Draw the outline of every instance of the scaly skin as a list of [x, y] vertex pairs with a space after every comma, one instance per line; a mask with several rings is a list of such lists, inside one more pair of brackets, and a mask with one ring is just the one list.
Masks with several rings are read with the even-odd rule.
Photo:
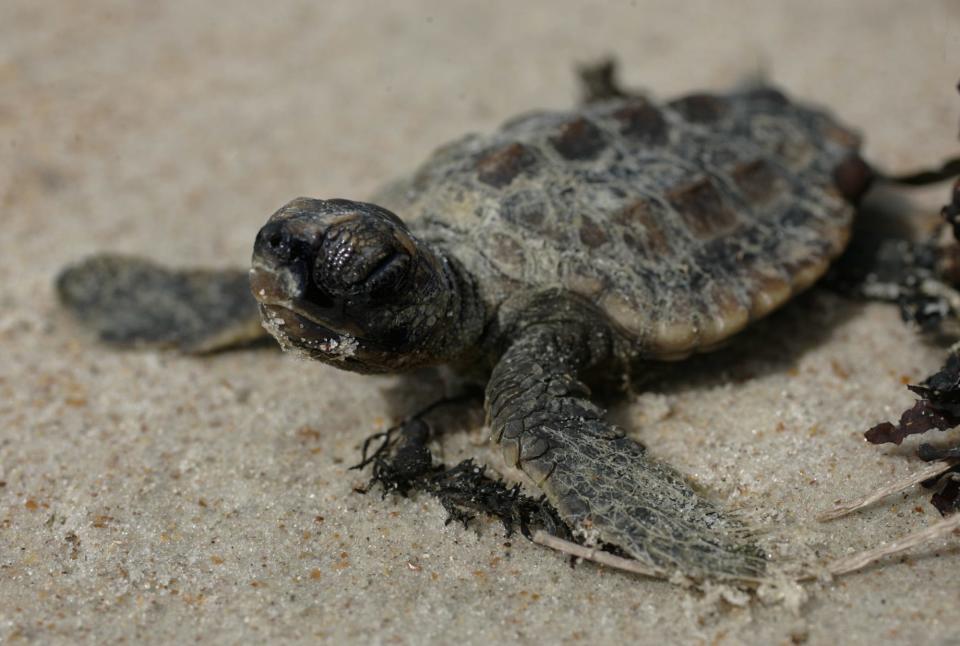
[[[272, 216], [256, 238], [250, 284], [268, 330], [287, 349], [356, 372], [395, 372], [442, 362], [468, 368], [495, 365], [485, 395], [493, 435], [508, 462], [528, 473], [567, 522], [589, 540], [611, 544], [666, 576], [677, 572], [693, 578], [755, 580], [763, 576], [765, 561], [742, 526], [695, 492], [676, 472], [648, 457], [643, 447], [605, 420], [582, 382], [590, 369], [617, 370], [630, 358], [674, 359], [712, 348], [817, 280], [846, 244], [856, 202], [875, 174], [859, 156], [859, 137], [821, 110], [795, 103], [771, 87], [741, 88], [723, 96], [696, 93], [664, 103], [617, 88], [610, 65], [582, 71], [585, 106], [572, 111], [532, 113], [510, 121], [488, 136], [468, 136], [441, 148], [407, 180], [382, 193], [382, 206], [344, 200], [295, 199]], [[244, 288], [244, 272], [176, 271], [134, 258], [100, 256], [66, 270], [57, 281], [61, 300], [107, 343], [173, 345], [186, 352], [205, 352], [255, 338], [255, 308]], [[940, 178], [954, 166], [898, 180], [922, 183]], [[432, 465], [420, 433], [416, 468]]]
[[[297, 200], [279, 210], [257, 236], [251, 278], [254, 296], [260, 301], [267, 327], [282, 344], [342, 368], [363, 372], [397, 371], [414, 366], [480, 357], [496, 364], [487, 387], [486, 403], [494, 436], [509, 463], [518, 466], [536, 482], [565, 522], [588, 538], [611, 544], [666, 575], [677, 572], [696, 579], [755, 578], [763, 571], [763, 561], [735, 522], [694, 492], [674, 471], [648, 457], [641, 446], [602, 419], [603, 412], [589, 400], [589, 391], [579, 379], [582, 372], [594, 366], [619, 367], [628, 353], [629, 341], [613, 332], [604, 314], [587, 300], [557, 289], [520, 296], [482, 326], [484, 307], [471, 276], [441, 250], [414, 238], [398, 218], [376, 206], [342, 200]], [[211, 346], [225, 328], [213, 314], [224, 315], [236, 328], [253, 313], [246, 295], [237, 296], [235, 273], [177, 272], [132, 258], [100, 257], [68, 270], [60, 279], [61, 298], [108, 341], [169, 342], [186, 349]], [[103, 320], [122, 329], [104, 331]], [[217, 303], [233, 309], [217, 310]]]
[[297, 198], [278, 210], [257, 235], [250, 277], [252, 292], [260, 303], [265, 326], [283, 347], [344, 369], [362, 373], [397, 372], [421, 366], [452, 362], [476, 351], [484, 323], [484, 306], [475, 291], [473, 278], [443, 252], [417, 240], [397, 216], [377, 205], [352, 201]]
[[[592, 366], [620, 366], [631, 342], [612, 331], [603, 312], [587, 300], [559, 289], [520, 295], [481, 332], [475, 321], [485, 309], [472, 279], [442, 250], [413, 237], [399, 219], [377, 206], [341, 200], [308, 200], [300, 198], [279, 210], [259, 234], [254, 254], [253, 290], [269, 317], [275, 307], [286, 316], [283, 325], [267, 326], [284, 345], [296, 347], [316, 358], [356, 371], [374, 372], [456, 360], [459, 355], [485, 348], [496, 364], [487, 387], [486, 403], [494, 436], [509, 463], [520, 467], [536, 482], [569, 525], [602, 542], [611, 544], [667, 575], [677, 572], [696, 579], [757, 578], [765, 565], [756, 548], [742, 538], [744, 529], [694, 492], [677, 473], [647, 457], [642, 447], [602, 419], [603, 412], [588, 400], [589, 391], [577, 377]], [[328, 348], [341, 348], [348, 333], [355, 344], [349, 356], [339, 356]], [[383, 266], [399, 267], [384, 289]]]
[[667, 577], [676, 572], [692, 578], [755, 580], [761, 576], [766, 565], [760, 552], [750, 541], [743, 527], [696, 493], [674, 470], [648, 456], [644, 447], [604, 420], [603, 411], [589, 400], [589, 390], [578, 378], [578, 374], [596, 364], [613, 361], [611, 338], [602, 321], [571, 308], [570, 312], [582, 315], [546, 324], [535, 324], [523, 330], [499, 361], [486, 388], [486, 404], [494, 440], [500, 443], [506, 462], [523, 470], [540, 487], [563, 520], [589, 540], [613, 545]]
[[[518, 465], [537, 483], [564, 519], [588, 538], [613, 545], [666, 575], [677, 572], [698, 579], [756, 579], [765, 563], [741, 526], [699, 495], [674, 471], [648, 457], [643, 447], [606, 422], [582, 381], [590, 368], [617, 368], [630, 357], [674, 358], [714, 346], [815, 280], [844, 244], [853, 210], [848, 201], [866, 185], [865, 167], [856, 155], [858, 138], [820, 111], [793, 104], [778, 92], [763, 87], [722, 96], [695, 94], [664, 104], [620, 91], [609, 67], [585, 76], [587, 106], [571, 112], [539, 113], [511, 121], [487, 137], [468, 137], [441, 149], [412, 176], [384, 195], [405, 221], [383, 206], [343, 200], [294, 199], [271, 217], [256, 239], [250, 280], [267, 329], [284, 347], [353, 372], [395, 372], [429, 364], [495, 365], [486, 393], [493, 434], [509, 463]], [[218, 300], [208, 298], [220, 283], [234, 285], [235, 273], [201, 283], [193, 275], [130, 262], [111, 265], [95, 259], [89, 265], [113, 271], [69, 272], [61, 279], [63, 301], [96, 329], [111, 326], [105, 340], [172, 340], [184, 350], [223, 346]], [[249, 319], [249, 306], [224, 315], [238, 324]], [[190, 315], [165, 317], [162, 302]]]

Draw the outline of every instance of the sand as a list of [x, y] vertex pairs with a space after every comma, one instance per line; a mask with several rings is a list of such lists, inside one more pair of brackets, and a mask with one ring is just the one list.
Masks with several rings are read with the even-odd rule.
[[[576, 96], [571, 65], [612, 51], [621, 57], [625, 80], [665, 96], [696, 88], [720, 89], [763, 72], [795, 94], [826, 105], [867, 134], [866, 155], [885, 169], [907, 170], [957, 153], [960, 8], [953, 2], [544, 2], [265, 3], [7, 2], [0, 7], [0, 349], [0, 643], [332, 642], [397, 643], [956, 643], [960, 638], [960, 537], [948, 537], [848, 577], [793, 588], [790, 603], [753, 600], [743, 608], [675, 586], [568, 560], [486, 521], [445, 526], [443, 508], [429, 498], [399, 499], [353, 493], [365, 476], [349, 469], [363, 437], [434, 398], [443, 386], [436, 376], [362, 378], [262, 349], [198, 359], [168, 353], [111, 351], [90, 341], [57, 307], [50, 284], [59, 266], [101, 249], [143, 254], [171, 264], [244, 265], [255, 233], [269, 213], [295, 195], [364, 197], [380, 183], [409, 169], [436, 146], [467, 131], [488, 129], [521, 110], [572, 104]], [[911, 403], [902, 382], [921, 378], [939, 365], [944, 349], [923, 343], [890, 306], [856, 303], [816, 288], [718, 354], [651, 374], [612, 410], [613, 417], [707, 491], [762, 525], [776, 558], [830, 558], [878, 545], [939, 520], [925, 493], [915, 488], [830, 525], [815, 523], [816, 513], [918, 468], [914, 440], [897, 449], [865, 445], [860, 432]], [[443, 447], [447, 462], [477, 454], [497, 468], [478, 419]], [[911, 211], [934, 213], [947, 193], [943, 187], [911, 193]]]

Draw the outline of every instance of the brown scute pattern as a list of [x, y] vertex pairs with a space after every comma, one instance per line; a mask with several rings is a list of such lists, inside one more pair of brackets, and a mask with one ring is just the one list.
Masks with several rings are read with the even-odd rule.
[[524, 145], [514, 142], [493, 151], [481, 157], [477, 164], [477, 174], [480, 181], [496, 188], [501, 188], [510, 184], [520, 173], [534, 165], [536, 160], [535, 155]]
[[580, 241], [588, 247], [594, 249], [601, 246], [607, 242], [608, 238], [607, 234], [598, 224], [588, 217], [583, 216], [579, 232]]
[[414, 174], [417, 179], [390, 193], [384, 205], [408, 222], [416, 235], [443, 248], [478, 279], [478, 287], [491, 312], [505, 312], [502, 303], [542, 289], [562, 287], [594, 300], [641, 356], [670, 358], [715, 345], [810, 284], [845, 245], [854, 212], [835, 184], [834, 171], [857, 152], [858, 138], [824, 112], [791, 101], [773, 89], [753, 88], [724, 95], [697, 95], [664, 104], [647, 97], [608, 100], [566, 112], [537, 112], [514, 119], [492, 134], [470, 136], [443, 147]]
[[725, 202], [723, 195], [709, 179], [701, 179], [691, 184], [668, 192], [668, 199], [695, 237], [699, 239], [708, 239], [733, 229], [738, 223], [737, 216]]
[[626, 206], [612, 215], [611, 220], [622, 233], [622, 237], [626, 245], [634, 251], [639, 252], [648, 257], [663, 257], [669, 255], [672, 251], [670, 239], [665, 230], [662, 216], [658, 217], [659, 212], [663, 210], [648, 200], [640, 199]]
[[560, 155], [569, 160], [585, 160], [596, 156], [606, 146], [604, 134], [593, 124], [585, 118], [580, 117], [562, 125], [558, 134], [549, 140]]
[[759, 205], [763, 205], [784, 193], [785, 183], [779, 173], [767, 160], [759, 159], [738, 166], [731, 170], [730, 174], [737, 187], [749, 202]]
[[644, 100], [640, 99], [633, 101], [612, 113], [619, 123], [619, 134], [628, 139], [634, 139], [653, 146], [662, 145], [667, 142], [668, 126], [661, 112]]

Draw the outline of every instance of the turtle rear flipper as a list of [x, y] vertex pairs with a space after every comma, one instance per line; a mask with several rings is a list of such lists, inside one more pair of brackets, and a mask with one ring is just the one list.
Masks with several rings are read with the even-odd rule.
[[666, 578], [678, 573], [691, 579], [757, 581], [763, 578], [765, 559], [743, 524], [697, 493], [677, 472], [647, 456], [645, 448], [602, 419], [603, 411], [589, 401], [587, 387], [578, 381], [576, 373], [606, 358], [596, 341], [604, 336], [596, 324], [578, 326], [565, 322], [530, 327], [507, 351], [493, 372], [487, 391], [487, 403], [494, 439], [500, 443], [507, 462], [522, 469], [541, 489], [564, 521], [589, 543], [614, 546]]
[[93, 331], [101, 341], [113, 345], [131, 347], [168, 347], [192, 354], [207, 353], [250, 343], [265, 336], [256, 302], [251, 293], [246, 270], [175, 270], [141, 258], [110, 254], [90, 257], [63, 270], [56, 279], [56, 289], [60, 302], [87, 328]]

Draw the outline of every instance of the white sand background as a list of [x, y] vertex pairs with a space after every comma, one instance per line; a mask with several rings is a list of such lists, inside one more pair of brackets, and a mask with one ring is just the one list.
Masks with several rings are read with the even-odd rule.
[[[363, 438], [438, 394], [436, 379], [363, 378], [262, 350], [195, 359], [168, 353], [112, 352], [89, 341], [56, 306], [50, 283], [59, 266], [101, 249], [131, 252], [178, 264], [243, 265], [258, 227], [276, 207], [297, 195], [362, 198], [383, 181], [409, 170], [436, 146], [467, 131], [488, 129], [521, 110], [570, 105], [576, 99], [572, 65], [611, 52], [621, 57], [625, 79], [666, 96], [692, 89], [722, 89], [762, 69], [792, 93], [827, 106], [867, 135], [866, 156], [883, 167], [903, 171], [957, 153], [960, 5], [949, 1], [746, 2], [235, 2], [46, 2], [3, 0], [0, 11], [0, 643], [271, 643], [315, 641], [374, 643], [957, 643], [960, 638], [960, 537], [950, 537], [840, 580], [805, 585], [808, 599], [796, 608], [756, 601], [741, 609], [662, 583], [569, 561], [487, 521], [445, 527], [441, 505], [425, 497], [407, 500], [352, 493], [365, 477], [348, 469]], [[645, 393], [614, 406], [614, 417], [704, 488], [767, 527], [777, 558], [841, 556], [929, 525], [939, 518], [922, 491], [913, 489], [845, 520], [818, 526], [815, 513], [917, 468], [913, 441], [898, 449], [865, 445], [860, 432], [911, 403], [901, 381], [920, 379], [939, 365], [943, 350], [920, 342], [890, 306], [858, 304], [816, 289], [745, 335], [732, 349], [648, 379]], [[446, 461], [477, 454], [497, 466], [478, 422], [445, 446]], [[911, 195], [916, 209], [934, 212], [947, 193], [945, 187]]]

